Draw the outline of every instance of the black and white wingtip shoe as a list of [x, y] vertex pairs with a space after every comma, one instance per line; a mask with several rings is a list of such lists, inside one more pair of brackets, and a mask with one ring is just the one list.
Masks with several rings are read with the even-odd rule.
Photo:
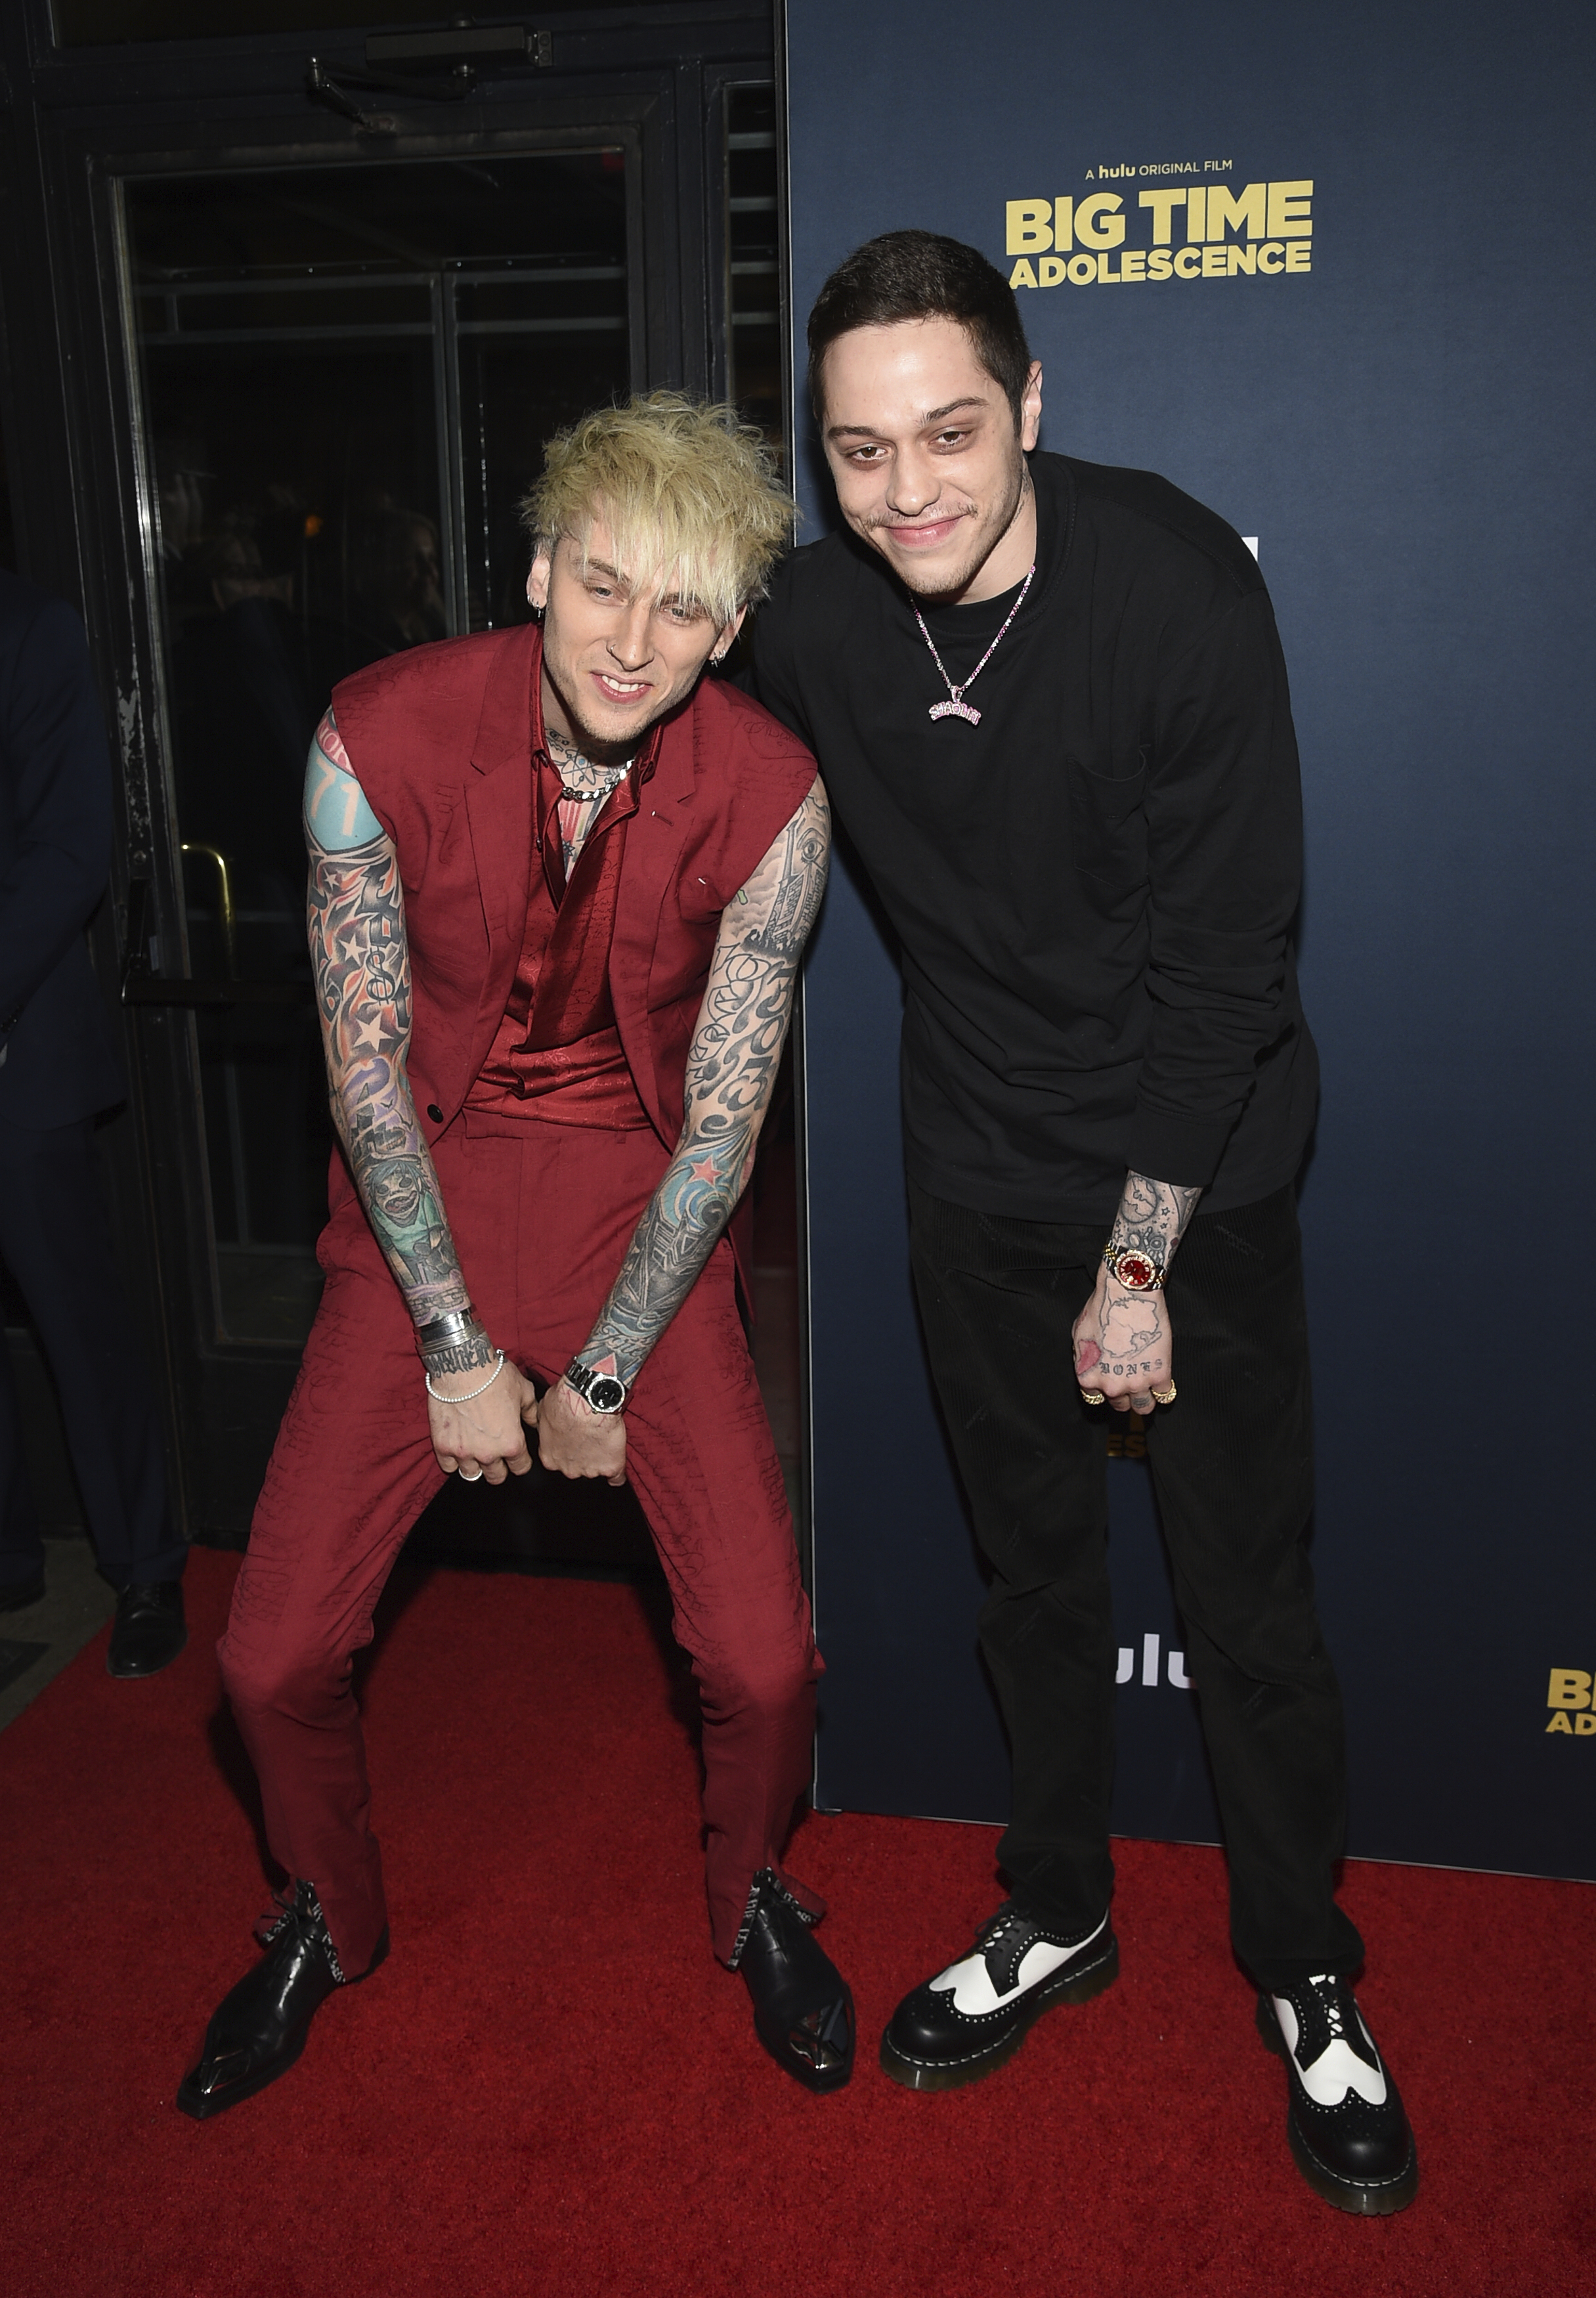
[[1314, 2191], [1334, 2206], [1354, 2214], [1387, 2215], [1406, 2208], [1418, 2192], [1418, 2167], [1415, 2144], [1397, 2089], [1344, 1979], [1321, 1974], [1279, 1996], [1260, 1995], [1257, 2013], [1258, 2030], [1266, 2045], [1285, 2061], [1289, 2076], [1287, 2136], [1297, 2167]]
[[881, 2067], [892, 2079], [908, 2087], [930, 2091], [956, 2087], [992, 2073], [1011, 2058], [1037, 2019], [1057, 2005], [1083, 2003], [1105, 1989], [1118, 1975], [1118, 1948], [1106, 1917], [1089, 1933], [1067, 1934], [1037, 1921], [1010, 1901], [982, 1927], [970, 1953], [904, 1998], [881, 2038]]
[[851, 1991], [813, 1935], [810, 1921], [768, 1868], [756, 1877], [731, 1965], [743, 1976], [753, 2004], [756, 2030], [764, 2046], [787, 2073], [812, 2092], [825, 2093], [842, 2088], [852, 2077], [856, 2022]]

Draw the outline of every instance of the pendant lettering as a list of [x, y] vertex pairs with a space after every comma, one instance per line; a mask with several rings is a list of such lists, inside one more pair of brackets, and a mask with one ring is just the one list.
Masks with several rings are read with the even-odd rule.
[[981, 715], [980, 711], [958, 698], [951, 698], [937, 703], [930, 707], [928, 714], [932, 720], [939, 720], [950, 716], [959, 716], [972, 724], [979, 724]]

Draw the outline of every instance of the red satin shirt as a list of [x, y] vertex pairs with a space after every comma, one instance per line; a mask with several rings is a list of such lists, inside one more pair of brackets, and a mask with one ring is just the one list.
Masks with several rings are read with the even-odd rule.
[[561, 801], [561, 772], [541, 745], [534, 755], [534, 847], [525, 928], [514, 981], [492, 1045], [465, 1103], [469, 1112], [618, 1130], [642, 1129], [650, 1125], [622, 1046], [609, 982], [609, 965], [627, 828], [655, 768], [657, 729], [626, 777], [610, 796], [584, 839], [567, 882], [562, 861], [567, 808]]

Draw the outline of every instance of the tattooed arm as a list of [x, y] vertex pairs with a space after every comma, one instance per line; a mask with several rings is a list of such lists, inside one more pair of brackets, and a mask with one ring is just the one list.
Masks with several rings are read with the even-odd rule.
[[[410, 971], [397, 854], [360, 789], [329, 711], [310, 751], [303, 809], [310, 860], [308, 923], [312, 965], [328, 1072], [332, 1116], [368, 1217], [418, 1328], [470, 1305], [432, 1160], [418, 1123], [406, 1067], [410, 1035]], [[480, 1462], [489, 1482], [530, 1467], [518, 1409], [533, 1393], [509, 1363], [492, 1389], [467, 1408], [427, 1397], [434, 1443], [442, 1467]], [[487, 1334], [474, 1318], [451, 1346], [428, 1352], [434, 1385], [445, 1393], [480, 1388], [496, 1357]]]
[[[1121, 1284], [1104, 1264], [1099, 1269], [1094, 1292], [1073, 1327], [1076, 1374], [1084, 1393], [1106, 1397], [1115, 1410], [1150, 1414], [1154, 1407], [1154, 1390], [1167, 1391], [1172, 1384], [1172, 1337], [1164, 1291], [1136, 1290]], [[1111, 1249], [1127, 1249], [1146, 1256], [1168, 1272], [1202, 1190], [1164, 1184], [1131, 1170], [1128, 1175], [1108, 1243]]]
[[[825, 886], [831, 839], [829, 807], [819, 780], [724, 915], [687, 1065], [683, 1126], [673, 1159], [638, 1223], [617, 1277], [581, 1355], [581, 1362], [631, 1383], [711, 1256], [748, 1182], [785, 1040], [799, 962]], [[572, 1476], [602, 1476], [623, 1482], [625, 1441], [623, 1414], [599, 1415], [562, 1380], [544, 1397], [539, 1420], [540, 1452], [544, 1465]]]

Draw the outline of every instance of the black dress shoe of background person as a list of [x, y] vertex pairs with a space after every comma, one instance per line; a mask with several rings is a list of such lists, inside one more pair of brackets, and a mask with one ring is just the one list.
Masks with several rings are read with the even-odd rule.
[[0, 1614], [23, 1610], [42, 1600], [46, 1591], [44, 1574], [40, 1572], [29, 1580], [10, 1583], [0, 1583]]
[[122, 1679], [145, 1678], [163, 1669], [184, 1650], [187, 1639], [181, 1581], [131, 1585], [120, 1591], [107, 1659], [107, 1671], [113, 1677]]
[[[208, 2119], [256, 2094], [287, 2071], [301, 2056], [313, 2014], [329, 1995], [348, 1982], [340, 1966], [312, 1885], [301, 1881], [291, 1899], [277, 1901], [277, 1915], [260, 1933], [266, 1952], [258, 1966], [231, 1989], [211, 2019], [199, 2057], [179, 2084], [176, 2103], [181, 2111], [195, 2120]], [[389, 1942], [385, 1926], [368, 1971], [356, 1978], [368, 1976], [386, 1956]]]
[[847, 2085], [853, 2071], [856, 2024], [851, 1991], [814, 1936], [809, 1922], [768, 1868], [757, 1876], [732, 1965], [743, 1976], [753, 2002], [756, 2029], [763, 2045], [783, 2070], [813, 2092], [831, 2092]]
[[1287, 2137], [1299, 2170], [1319, 2195], [1337, 2207], [1355, 2214], [1383, 2215], [1397, 2212], [1413, 2200], [1419, 2181], [1416, 2145], [1396, 2087], [1344, 1980], [1327, 1975], [1310, 1979], [1282, 1996], [1260, 1995], [1257, 2024], [1264, 2043], [1286, 2062], [1288, 2072]]
[[1109, 1987], [1119, 1972], [1118, 1947], [1106, 1917], [1088, 1932], [1066, 1933], [1033, 1917], [1010, 1900], [981, 1928], [969, 1954], [904, 1998], [883, 2035], [880, 2062], [886, 2074], [906, 2087], [925, 2090], [954, 2088], [992, 2073], [1012, 2056], [1038, 2017], [1059, 2005], [1085, 2002]]

